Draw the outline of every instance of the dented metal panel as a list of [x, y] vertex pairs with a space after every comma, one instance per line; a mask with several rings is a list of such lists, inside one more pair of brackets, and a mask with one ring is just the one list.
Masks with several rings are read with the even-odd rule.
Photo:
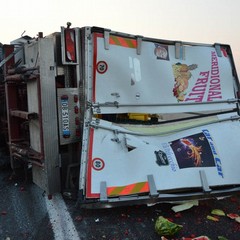
[[[175, 42], [150, 39], [131, 35], [121, 34], [103, 29], [92, 30], [88, 29], [84, 37], [84, 72], [83, 77], [84, 97], [86, 101], [84, 117], [79, 187], [83, 202], [94, 201], [106, 204], [125, 203], [131, 201], [155, 202], [163, 200], [171, 201], [194, 197], [199, 198], [204, 197], [208, 194], [225, 194], [236, 190], [240, 183], [238, 171], [234, 169], [239, 153], [237, 149], [237, 140], [240, 136], [239, 115], [235, 109], [238, 105], [236, 91], [238, 84], [234, 81], [238, 78], [234, 75], [231, 56], [227, 45], [221, 45], [222, 57], [218, 56], [214, 45], [188, 44], [182, 43], [178, 46]], [[155, 114], [158, 119], [154, 124], [148, 121], [149, 114]], [[137, 121], [126, 124], [129, 119], [137, 114], [141, 117]], [[232, 137], [234, 143], [226, 145], [226, 141], [232, 141]], [[184, 117], [197, 116], [183, 121]], [[122, 116], [125, 121], [121, 123]]]
[[[90, 144], [88, 157], [87, 180], [87, 190], [86, 197], [91, 198], [99, 198], [101, 182], [106, 182], [108, 197], [138, 194], [149, 194], [151, 185], [148, 180], [148, 175], [152, 175], [155, 182], [157, 191], [161, 192], [168, 191], [175, 191], [200, 188], [206, 189], [206, 180], [210, 188], [219, 186], [240, 185], [240, 178], [238, 168], [234, 167], [239, 154], [238, 147], [238, 139], [240, 136], [240, 125], [238, 116], [232, 122], [234, 115], [223, 115], [225, 116], [211, 117], [205, 122], [197, 121], [194, 123], [183, 123], [178, 125], [154, 126], [121, 126], [101, 120], [97, 123], [93, 122], [90, 134]], [[201, 171], [207, 176], [202, 180]], [[226, 145], [226, 142], [231, 143]]]

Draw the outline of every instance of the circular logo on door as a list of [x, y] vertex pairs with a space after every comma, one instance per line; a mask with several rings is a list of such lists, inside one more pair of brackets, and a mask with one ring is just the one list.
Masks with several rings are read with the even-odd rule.
[[92, 161], [92, 165], [93, 169], [97, 171], [101, 171], [103, 169], [105, 165], [104, 161], [100, 158], [94, 158]]
[[97, 64], [97, 72], [101, 74], [103, 74], [107, 71], [108, 67], [107, 63], [104, 61], [99, 61]]

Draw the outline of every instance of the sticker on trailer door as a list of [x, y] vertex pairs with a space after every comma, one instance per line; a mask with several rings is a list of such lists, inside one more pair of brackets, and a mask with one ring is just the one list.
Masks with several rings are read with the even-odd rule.
[[210, 167], [215, 166], [215, 163], [211, 148], [207, 139], [203, 133], [198, 133], [198, 134], [187, 136], [183, 138], [175, 140], [169, 143], [174, 153], [180, 169], [184, 168], [195, 167]]
[[169, 53], [168, 46], [166, 45], [159, 44], [155, 43], [154, 55], [155, 54], [157, 58], [158, 59], [165, 60], [169, 60]]
[[165, 166], [169, 165], [169, 163], [166, 153], [160, 150], [154, 152], [156, 156], [156, 162], [158, 166]]
[[177, 162], [180, 169], [188, 168], [203, 167], [217, 167], [217, 171], [219, 176], [223, 177], [220, 157], [219, 157], [215, 146], [212, 138], [208, 130], [206, 129], [202, 131], [203, 132], [181, 138], [168, 143], [173, 152], [175, 156]]
[[70, 137], [69, 119], [69, 117], [68, 102], [68, 98], [67, 96], [63, 96], [61, 99], [61, 103], [62, 117], [62, 134], [64, 138], [66, 138]]

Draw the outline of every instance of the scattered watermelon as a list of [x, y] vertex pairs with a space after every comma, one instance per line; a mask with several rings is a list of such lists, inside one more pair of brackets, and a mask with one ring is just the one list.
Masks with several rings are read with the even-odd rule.
[[231, 213], [226, 215], [228, 216], [228, 217], [232, 219], [236, 219], [236, 218], [240, 217], [238, 214]]
[[211, 239], [206, 236], [198, 236], [200, 237], [191, 238], [187, 238], [183, 237], [182, 240], [209, 240]]
[[218, 240], [228, 240], [228, 239], [222, 236], [218, 236]]
[[215, 217], [208, 215], [207, 218], [208, 220], [215, 221], [216, 222], [220, 220], [216, 217]]
[[209, 240], [211, 239], [206, 236], [200, 236], [193, 239], [194, 240]]
[[169, 240], [163, 236], [162, 235], [161, 240]]
[[219, 216], [225, 216], [225, 214], [222, 210], [218, 209], [213, 209], [211, 212], [211, 214]]
[[161, 236], [172, 236], [178, 233], [183, 227], [182, 225], [179, 225], [170, 221], [162, 216], [159, 216], [155, 223], [155, 231]]
[[236, 217], [238, 218], [235, 218], [235, 221], [239, 223], [240, 223], [240, 217]]

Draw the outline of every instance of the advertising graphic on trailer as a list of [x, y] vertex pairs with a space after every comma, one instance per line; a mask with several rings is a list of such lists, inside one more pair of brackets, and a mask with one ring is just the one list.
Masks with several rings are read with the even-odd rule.
[[[111, 36], [109, 42], [110, 46], [108, 51], [105, 50], [104, 39], [104, 34], [96, 34], [94, 37], [94, 57], [93, 61], [95, 69], [93, 77], [93, 86], [92, 90], [93, 102], [100, 103], [112, 103], [100, 105], [101, 113], [124, 113], [129, 112], [133, 113], [137, 111], [152, 113], [171, 113], [196, 111], [194, 103], [198, 104], [198, 111], [207, 111], [223, 109], [229, 109], [233, 107], [227, 100], [235, 98], [233, 91], [233, 85], [229, 84], [229, 79], [233, 78], [229, 57], [224, 48], [220, 49], [222, 57], [219, 57], [215, 47], [187, 46], [189, 45], [179, 46], [180, 57], [175, 56], [178, 49], [173, 45], [143, 41], [141, 54], [137, 54], [137, 44], [136, 40], [131, 38]], [[151, 105], [151, 108], [145, 107]]]
[[188, 136], [184, 138], [178, 139], [171, 142], [170, 141], [170, 145], [174, 153], [180, 169], [182, 168], [195, 167], [208, 167], [215, 166], [214, 156], [213, 156], [211, 148], [207, 138], [206, 137], [203, 133], [199, 133], [194, 135]]
[[220, 73], [219, 65], [217, 56], [215, 51], [211, 51], [211, 66], [210, 70], [199, 71], [197, 78], [195, 80], [192, 76], [193, 71], [198, 68], [198, 64], [193, 64], [189, 65], [178, 63], [172, 65], [174, 76], [175, 82], [173, 90], [173, 94], [177, 99], [178, 101], [193, 102], [201, 102], [205, 101], [209, 102], [223, 99], [222, 93], [222, 89]]

